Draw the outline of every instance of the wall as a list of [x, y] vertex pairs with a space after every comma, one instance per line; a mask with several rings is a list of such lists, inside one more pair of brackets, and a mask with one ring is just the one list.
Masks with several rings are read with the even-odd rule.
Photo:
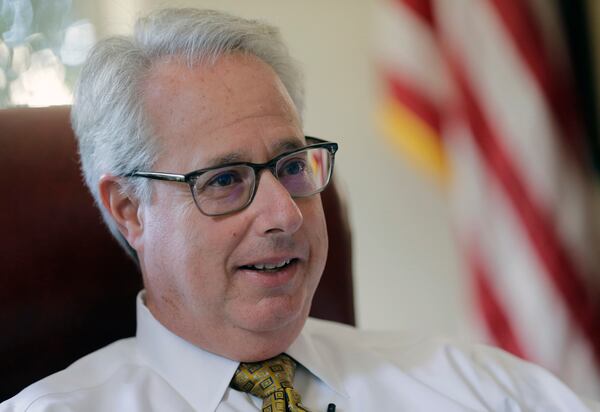
[[374, 0], [305, 0], [301, 1], [275, 0], [236, 1], [232, 0], [173, 1], [136, 0], [131, 2], [111, 0], [103, 3], [97, 25], [99, 34], [128, 32], [138, 10], [166, 6], [193, 6], [226, 10], [242, 16], [264, 19], [280, 27], [292, 53], [303, 65], [307, 83], [307, 110], [305, 114], [306, 133], [337, 141], [341, 147], [336, 162], [337, 174], [349, 198], [350, 214], [354, 232], [356, 302], [359, 327], [371, 329], [418, 329], [433, 333], [457, 333], [462, 331], [467, 309], [465, 286], [452, 237], [448, 213], [441, 188], [412, 168], [388, 141], [377, 132], [374, 120], [377, 103], [377, 82], [373, 62]]

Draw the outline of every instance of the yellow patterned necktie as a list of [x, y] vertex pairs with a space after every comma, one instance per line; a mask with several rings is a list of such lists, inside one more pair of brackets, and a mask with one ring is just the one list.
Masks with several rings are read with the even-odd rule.
[[295, 361], [285, 354], [281, 354], [271, 359], [255, 363], [241, 363], [238, 368], [231, 382], [230, 386], [234, 389], [252, 394], [263, 399], [262, 412], [310, 412], [302, 406], [300, 396], [294, 389], [292, 385], [295, 372], [296, 365]]

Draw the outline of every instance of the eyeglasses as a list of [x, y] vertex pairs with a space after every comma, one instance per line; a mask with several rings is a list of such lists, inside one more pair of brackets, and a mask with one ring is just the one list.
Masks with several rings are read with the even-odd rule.
[[197, 170], [183, 175], [179, 174], [143, 171], [135, 171], [125, 175], [125, 177], [139, 177], [152, 179], [185, 183], [189, 185], [195, 203], [200, 211], [207, 216], [219, 216], [235, 212], [246, 208], [252, 201], [255, 195], [258, 182], [257, 176], [263, 169], [268, 169], [288, 191], [293, 198], [299, 198], [311, 196], [324, 190], [330, 181], [333, 170], [335, 153], [338, 149], [338, 144], [312, 137], [306, 136], [309, 145], [280, 155], [265, 163], [238, 162]]

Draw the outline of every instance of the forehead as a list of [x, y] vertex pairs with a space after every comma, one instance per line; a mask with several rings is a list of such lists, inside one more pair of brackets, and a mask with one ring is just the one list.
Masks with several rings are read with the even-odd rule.
[[302, 139], [299, 119], [290, 97], [276, 73], [265, 63], [253, 56], [234, 54], [219, 58], [213, 65], [206, 64], [190, 67], [181, 58], [172, 58], [159, 61], [150, 69], [142, 87], [144, 104], [153, 131], [159, 141], [161, 152], [165, 157], [180, 156], [183, 151], [196, 162], [206, 163], [211, 158], [227, 155], [231, 152], [248, 152], [249, 157], [253, 150], [262, 147], [270, 150], [279, 145], [281, 140]]

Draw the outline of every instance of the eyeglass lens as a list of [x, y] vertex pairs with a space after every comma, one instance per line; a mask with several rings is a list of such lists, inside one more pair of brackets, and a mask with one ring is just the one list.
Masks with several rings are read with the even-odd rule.
[[[251, 201], [256, 185], [256, 178], [254, 169], [246, 164], [215, 169], [198, 176], [193, 187], [193, 192], [196, 203], [202, 212], [208, 215], [219, 215], [235, 211], [244, 208]], [[326, 148], [310, 148], [305, 150], [293, 153], [278, 160], [275, 166], [275, 176], [288, 191], [292, 197], [306, 197], [317, 193], [324, 189], [328, 182], [331, 174], [331, 153]]]

